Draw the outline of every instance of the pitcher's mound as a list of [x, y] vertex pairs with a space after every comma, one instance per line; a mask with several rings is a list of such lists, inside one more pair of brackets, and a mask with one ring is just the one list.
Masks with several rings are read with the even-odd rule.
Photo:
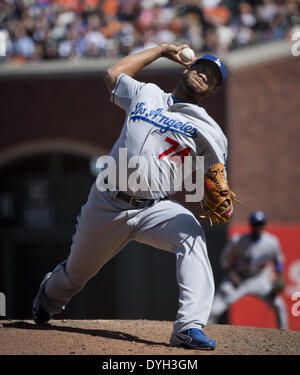
[[270, 355], [300, 355], [300, 331], [286, 331], [274, 329], [223, 325], [209, 325], [204, 328], [206, 335], [216, 341], [218, 347], [213, 351], [203, 351], [169, 347], [169, 338], [172, 331], [172, 322], [162, 321], [136, 320], [52, 320], [50, 324], [38, 327], [32, 320], [0, 320], [0, 354], [52, 354], [67, 355], [72, 354], [79, 355], [83, 354], [96, 355], [166, 355], [218, 354], [257, 355], [263, 354]]

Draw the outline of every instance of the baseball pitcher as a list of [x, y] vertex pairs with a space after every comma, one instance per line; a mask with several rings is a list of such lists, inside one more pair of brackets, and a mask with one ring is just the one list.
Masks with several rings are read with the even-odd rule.
[[[214, 280], [207, 252], [204, 232], [196, 217], [188, 210], [171, 198], [173, 190], [160, 182], [159, 178], [147, 168], [140, 168], [138, 175], [139, 184], [130, 183], [126, 189], [113, 185], [105, 173], [93, 184], [87, 201], [78, 217], [70, 253], [67, 259], [45, 276], [33, 304], [33, 319], [38, 324], [49, 321], [53, 315], [62, 311], [73, 296], [114, 256], [130, 241], [134, 240], [176, 254], [176, 273], [179, 292], [179, 306], [170, 341], [171, 345], [203, 349], [215, 349], [215, 341], [206, 337], [202, 329], [207, 323], [214, 297]], [[174, 180], [178, 171], [178, 158], [183, 164], [186, 156], [204, 156], [205, 188], [202, 211], [213, 223], [225, 223], [232, 215], [232, 195], [226, 179], [227, 140], [221, 129], [200, 104], [203, 99], [211, 95], [227, 76], [222, 60], [208, 54], [188, 62], [183, 61], [180, 53], [186, 46], [163, 44], [155, 47], [124, 57], [106, 71], [104, 78], [113, 103], [125, 111], [126, 116], [122, 131], [109, 156], [116, 160], [116, 175], [124, 174], [124, 167], [119, 166], [120, 152], [126, 150], [127, 166], [133, 156], [148, 161], [157, 160], [159, 173], [163, 164], [168, 165]], [[170, 94], [154, 84], [137, 81], [134, 77], [143, 68], [163, 56], [185, 67], [181, 80]], [[104, 162], [99, 167], [103, 173], [108, 166]], [[152, 179], [156, 188], [152, 189]]]
[[[210, 317], [208, 323], [216, 323], [220, 315], [224, 313], [230, 305], [246, 295], [253, 295], [261, 299], [265, 302], [275, 311], [278, 329], [287, 329], [287, 315], [285, 303], [283, 299], [279, 294], [283, 289], [285, 284], [282, 273], [283, 269], [283, 256], [278, 238], [268, 232], [262, 231], [267, 219], [262, 211], [257, 211], [250, 214], [249, 221], [251, 232], [243, 235], [234, 235], [230, 241], [225, 245], [221, 258], [221, 265], [226, 271], [226, 275], [216, 292]], [[268, 266], [271, 262], [274, 266], [275, 278], [273, 279]]]

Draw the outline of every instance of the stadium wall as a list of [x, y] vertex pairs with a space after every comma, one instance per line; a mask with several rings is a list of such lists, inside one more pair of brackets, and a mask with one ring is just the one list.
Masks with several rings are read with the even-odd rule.
[[[300, 234], [300, 218], [299, 213], [300, 201], [297, 197], [300, 181], [300, 170], [296, 166], [300, 156], [299, 119], [300, 73], [299, 57], [293, 57], [287, 49], [286, 54], [273, 59], [260, 61], [261, 55], [257, 50], [258, 61], [252, 60], [250, 65], [245, 64], [231, 68], [227, 92], [227, 126], [229, 142], [229, 166], [231, 187], [243, 202], [243, 205], [235, 205], [235, 212], [229, 227], [228, 236], [237, 232], [244, 232], [248, 230], [247, 224], [249, 213], [255, 210], [262, 210], [266, 213], [268, 220], [266, 230], [278, 236], [285, 257], [284, 274], [286, 285], [282, 295], [286, 303], [290, 329], [300, 329], [300, 314], [293, 313], [294, 299], [295, 293], [300, 291], [300, 261], [298, 241]], [[233, 305], [229, 312], [228, 319], [231, 324], [275, 328], [276, 324], [273, 311], [263, 303], [254, 297], [246, 296]], [[291, 204], [290, 197], [296, 197]]]

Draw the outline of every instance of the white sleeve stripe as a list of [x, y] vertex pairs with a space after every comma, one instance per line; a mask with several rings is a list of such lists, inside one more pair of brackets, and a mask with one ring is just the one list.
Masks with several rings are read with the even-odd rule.
[[123, 74], [120, 74], [117, 80], [115, 87], [111, 93], [111, 100], [114, 104], [114, 100], [116, 92], [118, 88], [120, 82], [123, 76], [124, 78], [125, 74], [126, 73], [121, 73]]

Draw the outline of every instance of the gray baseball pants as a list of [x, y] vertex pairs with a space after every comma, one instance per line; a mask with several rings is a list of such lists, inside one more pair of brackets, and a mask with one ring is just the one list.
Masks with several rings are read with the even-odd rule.
[[76, 231], [74, 235], [70, 253], [66, 261], [56, 267], [46, 285], [44, 294], [41, 298], [40, 302], [44, 309], [50, 313], [60, 313], [73, 296], [77, 294], [98, 271], [130, 241], [134, 240], [176, 254], [176, 274], [179, 291], [179, 307], [174, 325], [174, 332], [179, 332], [191, 328], [200, 328], [206, 325], [212, 305], [214, 293], [214, 280], [207, 252], [204, 231], [192, 213], [174, 200], [161, 200], [149, 207], [142, 209], [134, 209], [125, 202], [117, 198], [115, 192], [100, 192], [94, 183], [87, 202], [82, 208], [81, 213], [77, 219]]
[[281, 329], [288, 329], [288, 320], [285, 302], [281, 296], [277, 296], [273, 300], [269, 297], [272, 287], [272, 281], [268, 276], [268, 272], [263, 271], [257, 275], [248, 278], [241, 282], [241, 284], [236, 288], [231, 281], [227, 277], [223, 280], [217, 290], [214, 300], [209, 321], [210, 324], [217, 323], [218, 318], [234, 303], [246, 295], [252, 295], [264, 301], [268, 306], [274, 310], [276, 319], [277, 327]]

